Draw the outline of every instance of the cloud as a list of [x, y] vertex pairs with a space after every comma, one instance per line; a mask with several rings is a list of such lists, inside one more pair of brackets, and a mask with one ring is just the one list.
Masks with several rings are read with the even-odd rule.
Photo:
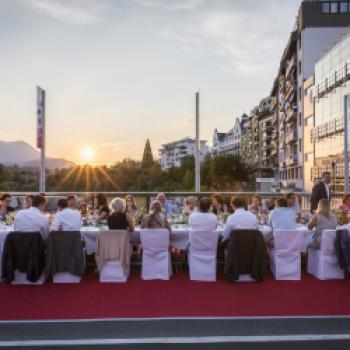
[[[243, 75], [253, 75], [266, 72], [270, 69], [277, 68], [282, 49], [288, 39], [287, 35], [292, 28], [293, 18], [289, 15], [293, 10], [295, 3], [285, 7], [276, 7], [277, 2], [271, 0], [259, 9], [252, 10], [253, 1], [245, 7], [235, 2], [221, 2], [225, 6], [208, 6], [209, 2], [203, 2], [203, 6], [197, 11], [193, 12], [188, 16], [183, 16], [179, 24], [175, 17], [168, 20], [166, 26], [158, 35], [164, 40], [173, 41], [184, 51], [188, 53], [203, 54], [213, 56], [217, 59], [217, 66], [223, 71], [236, 72]], [[139, 0], [143, 2], [152, 0]]]
[[198, 6], [203, 3], [203, 0], [169, 0], [171, 1], [163, 0], [131, 0], [135, 3], [142, 6], [152, 8], [157, 8], [161, 10], [192, 10], [196, 8]]
[[93, 23], [99, 21], [99, 17], [97, 16], [97, 12], [98, 2], [91, 0], [77, 0], [73, 2], [72, 1], [56, 0], [23, 0], [23, 2], [32, 8], [48, 16], [58, 20], [71, 23], [82, 24], [88, 24]]

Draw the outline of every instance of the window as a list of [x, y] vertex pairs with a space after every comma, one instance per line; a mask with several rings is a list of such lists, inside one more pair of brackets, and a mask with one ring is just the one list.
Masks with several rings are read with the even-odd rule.
[[323, 3], [322, 4], [322, 13], [329, 13], [330, 11], [330, 4], [327, 2]]
[[302, 116], [300, 111], [299, 113], [299, 126], [303, 125], [302, 124]]
[[305, 161], [306, 163], [309, 159], [308, 158], [308, 154], [305, 154]]
[[329, 5], [331, 5], [330, 8], [330, 12], [333, 13], [338, 13], [338, 4], [337, 2], [333, 2]]
[[302, 150], [302, 143], [300, 138], [299, 140], [299, 152], [303, 151]]
[[304, 126], [308, 126], [308, 118], [307, 118], [305, 119], [304, 120]]
[[348, 11], [348, 3], [346, 2], [341, 2], [340, 5], [340, 13], [347, 13]]

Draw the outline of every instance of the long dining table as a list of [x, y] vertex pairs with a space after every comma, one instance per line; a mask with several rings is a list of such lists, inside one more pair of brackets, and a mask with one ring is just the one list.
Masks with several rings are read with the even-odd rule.
[[[85, 243], [85, 247], [87, 255], [93, 254], [96, 250], [96, 243], [99, 232], [108, 230], [108, 226], [81, 226], [81, 232], [82, 238]], [[170, 247], [181, 249], [187, 249], [189, 242], [189, 229], [188, 225], [179, 225], [181, 224], [171, 226], [170, 241]], [[302, 251], [305, 252], [312, 239], [313, 231], [308, 230], [307, 226], [298, 224], [296, 229], [303, 231], [304, 235]], [[2, 257], [3, 246], [8, 233], [14, 230], [13, 225], [0, 225], [0, 254]], [[273, 235], [271, 226], [266, 225], [260, 225], [259, 228], [266, 242], [270, 241]], [[135, 227], [134, 232], [130, 232], [130, 244], [140, 244], [140, 227]], [[223, 225], [218, 225], [217, 230], [219, 237], [223, 237]]]

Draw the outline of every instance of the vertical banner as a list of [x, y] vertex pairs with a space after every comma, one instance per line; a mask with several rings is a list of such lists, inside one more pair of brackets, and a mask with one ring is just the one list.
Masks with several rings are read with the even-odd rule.
[[37, 87], [37, 148], [42, 149], [43, 147], [44, 129], [45, 109], [45, 91], [39, 87]]
[[40, 173], [39, 192], [44, 193], [45, 191], [45, 91], [41, 88], [37, 86], [37, 146], [41, 151]]

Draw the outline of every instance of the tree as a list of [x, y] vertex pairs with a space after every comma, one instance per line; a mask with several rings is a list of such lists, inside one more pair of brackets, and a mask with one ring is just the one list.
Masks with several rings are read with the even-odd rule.
[[147, 139], [146, 142], [144, 149], [142, 161], [142, 168], [145, 169], [152, 167], [154, 163], [154, 161], [152, 153], [149, 139]]
[[187, 169], [183, 176], [182, 181], [182, 186], [183, 190], [193, 191], [194, 189], [194, 175], [192, 170]]

